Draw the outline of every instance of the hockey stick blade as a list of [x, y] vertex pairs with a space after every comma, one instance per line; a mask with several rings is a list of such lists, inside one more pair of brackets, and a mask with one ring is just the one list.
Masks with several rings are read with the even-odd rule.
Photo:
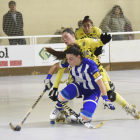
[[20, 124], [15, 127], [13, 126], [11, 122], [9, 124], [10, 128], [15, 131], [20, 131], [21, 129], [21, 127], [27, 118], [30, 114], [31, 112], [35, 107], [44, 94], [46, 90], [47, 89], [45, 89], [42, 94], [41, 94], [33, 105], [23, 119]]
[[12, 130], [16, 131], [20, 131], [21, 130], [21, 126], [19, 125], [18, 125], [15, 127], [13, 126], [11, 122], [10, 121], [9, 125]]
[[84, 123], [79, 120], [82, 124], [84, 124], [87, 128], [91, 129], [95, 129], [100, 127], [105, 124], [105, 122], [101, 122], [101, 123], [96, 125], [92, 125], [89, 123]]
[[105, 122], [101, 122], [100, 124], [96, 125], [95, 125], [94, 129], [98, 128], [105, 124]]

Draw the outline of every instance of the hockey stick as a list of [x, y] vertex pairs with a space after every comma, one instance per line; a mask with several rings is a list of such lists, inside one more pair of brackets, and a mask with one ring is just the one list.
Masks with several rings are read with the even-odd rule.
[[9, 124], [11, 129], [15, 131], [20, 131], [21, 129], [21, 127], [27, 118], [30, 114], [33, 109], [34, 109], [36, 105], [42, 97], [46, 91], [46, 89], [45, 89], [42, 94], [41, 94], [33, 105], [23, 119], [20, 124], [15, 127], [13, 126], [11, 122]]
[[58, 101], [61, 105], [62, 103], [62, 107], [63, 105], [69, 112], [70, 110], [70, 114], [71, 112], [79, 121], [80, 122], [86, 126], [87, 128], [94, 129], [98, 128], [105, 124], [105, 122], [101, 122], [100, 124], [96, 125], [92, 125], [89, 123], [88, 123], [81, 121], [78, 117], [80, 116], [78, 114], [69, 107], [63, 103], [59, 101]]

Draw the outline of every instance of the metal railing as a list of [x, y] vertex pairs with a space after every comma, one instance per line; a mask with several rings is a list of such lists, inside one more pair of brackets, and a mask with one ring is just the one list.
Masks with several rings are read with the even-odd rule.
[[[39, 38], [43, 38], [56, 37], [62, 37], [62, 35], [42, 35], [38, 36], [12, 36], [4, 37], [0, 37], [0, 39], [14, 39], [25, 38], [29, 38], [30, 42], [30, 45], [36, 45], [37, 43], [37, 39]], [[131, 32], [114, 32], [112, 34], [112, 32], [108, 34], [114, 35], [127, 34], [140, 34], [140, 31], [135, 31]]]

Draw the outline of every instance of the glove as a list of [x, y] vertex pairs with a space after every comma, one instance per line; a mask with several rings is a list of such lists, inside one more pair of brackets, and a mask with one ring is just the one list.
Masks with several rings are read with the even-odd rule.
[[104, 44], [108, 43], [111, 39], [112, 38], [110, 34], [104, 33], [106, 34], [101, 34], [100, 38], [103, 44]]
[[103, 108], [106, 109], [106, 107], [107, 107], [112, 110], [116, 110], [115, 109], [114, 105], [112, 105], [110, 99], [109, 101], [108, 96], [104, 95], [103, 97], [102, 95], [103, 101]]
[[46, 79], [44, 80], [45, 86], [45, 91], [48, 90], [50, 90], [53, 85], [51, 81], [49, 80], [51, 79]]
[[94, 55], [97, 56], [101, 54], [102, 54], [102, 46], [101, 46], [95, 50]]
[[49, 98], [53, 101], [57, 101], [58, 99], [57, 100], [58, 91], [57, 93], [58, 88], [52, 88], [54, 89], [50, 91], [49, 95], [50, 97]]

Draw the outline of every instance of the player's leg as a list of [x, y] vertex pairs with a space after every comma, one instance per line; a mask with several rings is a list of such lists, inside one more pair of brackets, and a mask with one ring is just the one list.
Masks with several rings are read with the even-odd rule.
[[111, 81], [105, 69], [103, 70], [105, 71], [103, 71], [106, 77], [110, 87], [112, 91], [115, 91], [115, 87], [113, 83]]
[[73, 82], [73, 79], [69, 71], [68, 81], [67, 84], [68, 85]]
[[[62, 90], [63, 91], [58, 92], [58, 96], [57, 97], [60, 102], [65, 102], [66, 104], [69, 100], [74, 98], [79, 95], [78, 89], [76, 85], [72, 83], [70, 84]], [[60, 103], [58, 102], [53, 110], [50, 115], [50, 120], [54, 122], [59, 116], [62, 112], [64, 109]]]
[[128, 103], [123, 107], [123, 110], [124, 108], [127, 113], [128, 116], [129, 112], [135, 119], [140, 119], [140, 111], [138, 111], [135, 105]]
[[128, 114], [130, 113], [134, 118], [139, 119], [140, 117], [140, 112], [135, 108], [137, 107], [132, 104], [127, 103], [127, 101], [118, 93], [113, 91], [110, 87], [109, 82], [107, 82], [108, 80], [107, 75], [109, 74], [107, 74], [105, 69], [103, 68], [99, 71], [101, 71], [102, 79], [106, 88], [108, 96], [108, 98], [111, 102], [115, 102], [114, 101], [123, 107], [127, 113]]
[[[79, 119], [84, 122], [89, 122], [89, 124], [92, 119], [92, 117], [96, 109], [100, 95], [100, 91], [96, 91], [98, 92], [95, 92], [92, 94], [88, 96], [84, 96], [83, 107], [83, 108], [79, 115]], [[65, 119], [69, 122], [73, 122], [71, 123], [75, 122], [78, 122], [76, 117], [75, 117], [72, 115], [69, 116]]]
[[102, 69], [99, 69], [102, 76], [102, 78], [104, 85], [105, 85], [108, 96], [108, 98], [111, 102], [115, 102], [114, 101], [121, 105], [123, 108], [127, 103], [122, 96], [118, 94], [118, 93], [111, 90], [108, 79], [109, 76], [106, 76], [109, 74], [107, 74], [105, 69], [104, 68], [100, 68]]

